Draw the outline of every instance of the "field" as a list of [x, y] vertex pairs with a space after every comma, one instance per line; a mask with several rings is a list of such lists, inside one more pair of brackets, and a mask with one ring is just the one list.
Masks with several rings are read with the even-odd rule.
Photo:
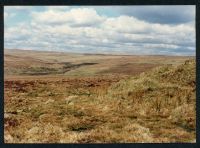
[[98, 54], [82, 54], [55, 52], [34, 51], [22, 50], [11, 50], [5, 49], [4, 60], [4, 85], [5, 89], [4, 96], [4, 139], [6, 143], [149, 143], [172, 142], [196, 142], [196, 68], [195, 57], [167, 56], [110, 55]]

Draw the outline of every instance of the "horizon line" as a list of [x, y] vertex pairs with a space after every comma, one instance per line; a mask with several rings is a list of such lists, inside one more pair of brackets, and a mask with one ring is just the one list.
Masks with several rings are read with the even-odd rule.
[[73, 52], [60, 50], [60, 51], [51, 50], [47, 50], [33, 49], [26, 49], [10, 48], [4, 48], [4, 52], [6, 50], [13, 50], [28, 51], [44, 52], [60, 53], [78, 54], [89, 55], [101, 55], [110, 56], [108, 55], [113, 56], [171, 56], [186, 57], [196, 57], [196, 53], [195, 55], [181, 55], [179, 54], [180, 55], [173, 54], [175, 55], [171, 54], [135, 54], [129, 53], [131, 54], [119, 53], [120, 54], [114, 53], [102, 53], [104, 52], [100, 53], [96, 52], [97, 53], [81, 52]]

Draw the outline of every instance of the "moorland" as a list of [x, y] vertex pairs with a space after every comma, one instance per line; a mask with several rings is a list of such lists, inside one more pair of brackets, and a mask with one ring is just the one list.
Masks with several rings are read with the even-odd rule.
[[196, 142], [196, 68], [195, 57], [189, 56], [144, 55], [125, 55], [69, 53], [61, 52], [39, 51], [10, 49], [5, 49], [4, 54], [4, 139], [5, 143], [151, 143], [174, 142]]

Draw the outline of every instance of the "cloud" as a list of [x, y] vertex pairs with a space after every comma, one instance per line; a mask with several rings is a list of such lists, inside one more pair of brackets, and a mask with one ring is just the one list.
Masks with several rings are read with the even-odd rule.
[[194, 21], [195, 17], [195, 6], [186, 6], [180, 5], [178, 6], [131, 6], [117, 7], [116, 9], [122, 14], [136, 17], [136, 18], [147, 21], [152, 23], [169, 24], [178, 24]]
[[73, 52], [104, 53], [142, 54], [164, 54], [187, 55], [195, 55], [195, 27], [194, 22], [186, 23], [180, 23], [172, 25], [170, 24], [160, 24], [138, 19], [137, 17], [123, 14], [116, 17], [106, 16], [102, 16], [94, 8], [72, 8], [68, 10], [58, 10], [50, 8], [37, 12], [31, 12], [31, 20], [16, 25], [10, 26], [5, 28], [5, 48], [13, 48], [47, 50], [53, 50]]
[[34, 19], [39, 22], [55, 24], [58, 24], [67, 23], [74, 26], [89, 26], [97, 24], [103, 21], [104, 19], [104, 18], [98, 15], [94, 9], [88, 8], [77, 8], [75, 9], [71, 9], [71, 10], [66, 12], [53, 10], [50, 9], [50, 10], [43, 12], [34, 12], [32, 13], [33, 19]]
[[148, 27], [149, 29], [148, 23], [147, 23], [143, 21], [141, 21], [133, 17], [125, 16], [120, 16], [116, 18], [109, 18], [105, 21], [103, 25], [104, 25], [105, 28], [111, 30], [124, 33], [126, 32], [127, 33], [142, 33], [147, 32]]

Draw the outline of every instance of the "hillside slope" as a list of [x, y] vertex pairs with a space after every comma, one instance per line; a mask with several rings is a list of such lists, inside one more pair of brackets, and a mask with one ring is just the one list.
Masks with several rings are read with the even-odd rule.
[[[101, 78], [95, 79], [91, 77], [81, 82], [77, 77], [74, 81], [65, 79], [50, 81], [44, 80], [38, 81], [30, 80], [15, 83], [17, 89], [24, 82], [23, 89], [27, 91], [10, 93], [9, 91], [4, 94], [10, 96], [6, 101], [4, 118], [5, 127], [5, 142], [24, 143], [75, 143], [120, 143], [129, 142], [133, 143], [150, 142], [196, 142], [196, 136], [196, 66], [194, 60], [189, 60], [181, 65], [177, 66], [168, 65], [155, 68], [149, 71], [136, 76], [131, 76], [122, 80], [114, 82], [110, 85], [100, 85], [108, 82], [109, 79], [106, 75], [105, 80]], [[98, 82], [99, 86], [93, 86], [92, 81]], [[115, 80], [115, 77], [111, 77], [110, 80]], [[17, 97], [12, 94], [18, 93]], [[71, 81], [73, 85], [68, 85]], [[26, 85], [32, 83], [35, 85]]]
[[[175, 139], [169, 141], [187, 141], [191, 138], [195, 139], [196, 119], [196, 66], [194, 60], [187, 60], [184, 64], [174, 67], [172, 65], [168, 65], [160, 67], [154, 68], [151, 72], [143, 73], [136, 77], [132, 77], [128, 79], [119, 82], [113, 85], [110, 89], [108, 93], [108, 98], [117, 102], [120, 107], [119, 112], [124, 115], [135, 118], [142, 118], [146, 120], [141, 120], [140, 125], [150, 128], [150, 132], [154, 133], [154, 136], [163, 141], [171, 139], [171, 138], [167, 136], [178, 136]], [[185, 134], [180, 135], [176, 132], [179, 127], [186, 131], [191, 133], [191, 135], [183, 136]], [[148, 121], [154, 120], [154, 119], [161, 122], [152, 123]], [[165, 128], [174, 129], [169, 133]], [[173, 126], [177, 127], [176, 131]], [[172, 127], [166, 127], [171, 125]], [[163, 122], [160, 121], [163, 120]]]

